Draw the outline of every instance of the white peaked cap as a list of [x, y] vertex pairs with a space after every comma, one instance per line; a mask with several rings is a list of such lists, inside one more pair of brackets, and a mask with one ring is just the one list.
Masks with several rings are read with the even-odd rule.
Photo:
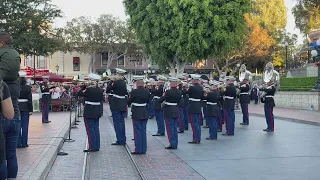
[[22, 71], [19, 71], [19, 77], [26, 77], [27, 73]]
[[176, 82], [181, 81], [177, 78], [173, 77], [169, 77], [168, 80], [168, 81], [172, 82]]
[[142, 80], [146, 77], [142, 76], [133, 76], [132, 79], [135, 80]]
[[212, 81], [211, 80], [210, 85], [215, 86], [219, 86], [220, 84], [220, 82], [218, 81]]
[[115, 69], [117, 73], [122, 73], [120, 74], [126, 73], [126, 70], [118, 68], [115, 68]]
[[96, 74], [90, 73], [88, 76], [89, 79], [93, 81], [100, 81], [101, 79], [101, 77], [100, 76]]
[[237, 79], [232, 76], [226, 76], [225, 79], [227, 80], [231, 80], [235, 81]]
[[202, 77], [198, 74], [190, 74], [192, 80], [193, 79], [200, 80], [201, 78]]
[[157, 77], [159, 80], [163, 80], [166, 81], [168, 79], [164, 76], [160, 75]]

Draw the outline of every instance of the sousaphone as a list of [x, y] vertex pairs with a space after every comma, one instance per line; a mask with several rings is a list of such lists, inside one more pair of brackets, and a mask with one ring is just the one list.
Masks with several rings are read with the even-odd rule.
[[[274, 67], [272, 63], [273, 62], [268, 62], [270, 63], [267, 63], [264, 69], [263, 79], [263, 83], [260, 87], [259, 89], [266, 88], [268, 88], [267, 83], [271, 81], [272, 82], [272, 86], [274, 86], [276, 90], [276, 93], [280, 88], [280, 77], [279, 73], [275, 70], [274, 71]], [[265, 93], [264, 91], [260, 91], [260, 97], [264, 97]]]

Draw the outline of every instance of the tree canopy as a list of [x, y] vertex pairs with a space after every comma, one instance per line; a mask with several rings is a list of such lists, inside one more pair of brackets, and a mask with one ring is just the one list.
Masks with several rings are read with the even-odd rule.
[[134, 33], [127, 23], [109, 14], [102, 14], [98, 19], [94, 21], [89, 18], [84, 16], [72, 19], [71, 21], [67, 23], [66, 27], [59, 31], [59, 37], [64, 40], [64, 45], [60, 47], [62, 51], [70, 51], [68, 52], [76, 51], [91, 54], [91, 59], [89, 69], [90, 72], [94, 72], [95, 53], [100, 52], [104, 52], [108, 53], [107, 69], [111, 65], [112, 61], [117, 59], [130, 51], [134, 51], [136, 46], [135, 40]]
[[229, 52], [238, 47], [242, 44], [247, 29], [246, 22], [243, 15], [250, 10], [250, 0], [240, 0], [232, 1], [218, 0], [214, 1], [206, 0], [202, 1], [196, 0], [167, 0], [149, 1], [143, 0], [139, 1], [129, 0], [124, 0], [127, 14], [130, 16], [130, 22], [136, 33], [139, 41], [145, 48], [147, 52], [151, 55], [152, 60], [160, 64], [169, 64], [171, 68], [180, 63], [185, 65], [187, 61], [193, 62], [199, 59], [205, 59], [212, 56], [217, 56]]
[[305, 34], [308, 34], [311, 30], [315, 28], [315, 29], [320, 27], [320, 4], [319, 0], [317, 5], [316, 2], [317, 1], [301, 1], [292, 9], [293, 15], [294, 13], [296, 27], [302, 32]]
[[55, 6], [51, 4], [51, 0], [17, 0], [13, 1], [1, 1], [0, 4], [1, 7], [0, 12], [0, 24], [1, 30], [9, 33], [13, 36], [14, 42], [14, 46], [23, 53], [27, 55], [47, 55], [54, 52], [59, 45], [59, 41], [54, 37], [52, 26], [51, 26], [54, 19], [62, 16], [62, 11]]

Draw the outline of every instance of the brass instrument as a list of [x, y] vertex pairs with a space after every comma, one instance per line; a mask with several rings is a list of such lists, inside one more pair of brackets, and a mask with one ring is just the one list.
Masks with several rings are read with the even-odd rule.
[[258, 89], [260, 90], [259, 94], [259, 98], [264, 98], [266, 92], [262, 90], [269, 88], [267, 87], [270, 87], [266, 84], [271, 81], [272, 81], [272, 85], [270, 86], [274, 86], [276, 89], [276, 93], [280, 88], [280, 76], [278, 72], [274, 70], [273, 64], [270, 62], [268, 63], [267, 63], [264, 69], [263, 80], [263, 84], [260, 85]]
[[[246, 69], [246, 68], [245, 64], [242, 64], [239, 70], [239, 79], [240, 83], [243, 82], [244, 79], [247, 79], [248, 81], [248, 83], [250, 88], [249, 92], [251, 90], [252, 86], [251, 87], [252, 81], [252, 73]], [[240, 93], [240, 85], [237, 89], [237, 95], [241, 94]]]

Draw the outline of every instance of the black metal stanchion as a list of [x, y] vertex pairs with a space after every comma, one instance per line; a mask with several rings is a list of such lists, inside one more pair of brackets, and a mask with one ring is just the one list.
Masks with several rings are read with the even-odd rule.
[[77, 115], [76, 122], [81, 122], [79, 119], [79, 117], [82, 117], [80, 116], [81, 110], [81, 103], [78, 99], [77, 104]]
[[71, 139], [71, 135], [72, 123], [72, 99], [73, 99], [71, 96], [70, 105], [70, 111], [69, 122], [69, 126], [68, 139], [63, 140], [66, 142], [73, 142], [76, 140]]

